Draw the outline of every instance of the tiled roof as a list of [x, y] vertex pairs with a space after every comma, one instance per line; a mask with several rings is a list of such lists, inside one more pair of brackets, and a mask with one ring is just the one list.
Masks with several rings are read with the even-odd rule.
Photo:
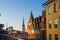
[[49, 0], [42, 5], [46, 5], [52, 2], [53, 1], [55, 0]]

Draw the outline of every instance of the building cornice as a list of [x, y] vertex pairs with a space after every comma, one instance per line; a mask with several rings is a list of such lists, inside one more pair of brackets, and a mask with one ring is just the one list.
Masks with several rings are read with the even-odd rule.
[[48, 1], [43, 4], [43, 5], [47, 5], [55, 0], [48, 0]]

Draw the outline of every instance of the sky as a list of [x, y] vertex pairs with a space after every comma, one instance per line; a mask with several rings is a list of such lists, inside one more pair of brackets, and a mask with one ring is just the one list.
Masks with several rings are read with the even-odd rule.
[[21, 31], [22, 29], [23, 18], [24, 18], [25, 26], [27, 30], [27, 24], [29, 20], [31, 10], [32, 12], [34, 17], [36, 17], [40, 16], [42, 12], [44, 9], [45, 8], [41, 5], [47, 1], [48, 0], [0, 0], [0, 15], [1, 13], [0, 19], [0, 23], [4, 24], [4, 26], [5, 24], [4, 29], [6, 28], [6, 23], [8, 28], [10, 26], [11, 26], [16, 30], [17, 30]]

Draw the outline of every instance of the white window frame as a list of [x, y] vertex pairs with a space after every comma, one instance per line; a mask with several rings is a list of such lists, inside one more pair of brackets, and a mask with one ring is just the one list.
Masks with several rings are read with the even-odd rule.
[[58, 19], [55, 19], [54, 22], [54, 24], [58, 24]]
[[48, 14], [52, 13], [51, 12], [51, 7], [49, 5], [48, 10]]
[[54, 28], [57, 28], [58, 26], [58, 19], [55, 19], [54, 22]]

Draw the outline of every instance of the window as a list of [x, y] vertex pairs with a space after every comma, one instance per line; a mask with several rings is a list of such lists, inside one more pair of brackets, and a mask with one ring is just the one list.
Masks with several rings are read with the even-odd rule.
[[60, 0], [59, 1], [59, 8], [60, 6]]
[[51, 19], [48, 23], [49, 27], [50, 29], [51, 27]]
[[52, 13], [51, 12], [51, 7], [49, 5], [48, 10], [48, 14]]
[[55, 2], [54, 7], [54, 11], [55, 13], [58, 9], [58, 6]]
[[58, 26], [58, 20], [56, 18], [54, 21], [54, 27], [57, 28]]
[[55, 34], [55, 40], [58, 40], [58, 34]]
[[49, 40], [52, 40], [52, 36], [53, 35], [49, 34]]

